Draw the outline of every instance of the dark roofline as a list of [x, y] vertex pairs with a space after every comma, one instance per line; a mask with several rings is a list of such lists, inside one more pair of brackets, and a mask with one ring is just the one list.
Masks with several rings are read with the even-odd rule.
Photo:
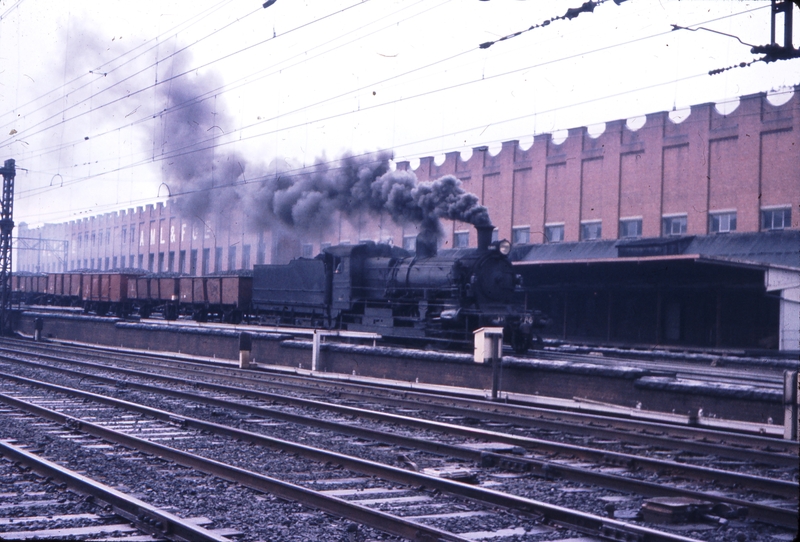
[[800, 270], [800, 230], [789, 229], [776, 232], [748, 232], [634, 239], [587, 241], [552, 244], [540, 244], [517, 248], [516, 253], [512, 253], [515, 260], [513, 265], [524, 266], [535, 265], [608, 263], [691, 260], [718, 265], [765, 269]]

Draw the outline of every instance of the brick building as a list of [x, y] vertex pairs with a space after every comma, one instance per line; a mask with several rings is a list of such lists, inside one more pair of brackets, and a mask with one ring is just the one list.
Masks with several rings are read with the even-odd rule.
[[[452, 173], [488, 207], [499, 236], [517, 244], [667, 236], [800, 228], [800, 97], [796, 91], [788, 102], [774, 107], [762, 93], [743, 97], [735, 111], [722, 116], [711, 103], [691, 107], [691, 114], [677, 125], [666, 111], [647, 115], [645, 124], [634, 132], [621, 119], [607, 123], [602, 134], [593, 138], [586, 127], [570, 129], [565, 140], [557, 143], [552, 134], [537, 135], [526, 150], [515, 141], [504, 142], [495, 156], [486, 148], [475, 148], [467, 161], [457, 152], [447, 153], [440, 165], [431, 157], [423, 157], [414, 172], [421, 182]], [[257, 263], [283, 262], [300, 255], [315, 255], [322, 245], [366, 240], [395, 242], [413, 239], [415, 228], [397, 226], [388, 219], [339, 220], [339, 226], [312, 239], [290, 239], [248, 229], [245, 216], [214, 225], [178, 215], [173, 205], [155, 204], [32, 229], [20, 224], [18, 237], [67, 240], [68, 256], [52, 251], [20, 250], [15, 262], [21, 271], [48, 271], [83, 268], [137, 267], [152, 270], [198, 273], [251, 267]], [[468, 225], [449, 223], [443, 245], [475, 246], [475, 234]], [[409, 162], [399, 162], [397, 168], [410, 169]]]
[[[536, 135], [527, 149], [515, 141], [504, 142], [496, 155], [487, 148], [475, 148], [467, 160], [457, 152], [448, 153], [440, 160], [424, 156], [414, 171], [421, 182], [453, 174], [488, 207], [499, 238], [509, 239], [516, 245], [561, 244], [567, 257], [579, 244], [597, 241], [649, 239], [792, 230], [800, 230], [800, 94], [797, 87], [788, 102], [774, 106], [763, 93], [741, 97], [737, 108], [722, 115], [713, 104], [696, 105], [682, 122], [673, 122], [670, 112], [649, 113], [643, 126], [634, 130], [623, 120], [609, 121], [601, 134], [592, 136], [586, 127], [569, 129], [561, 142], [551, 134]], [[387, 218], [338, 219], [338, 226], [311, 238], [300, 239], [268, 231], [253, 231], [246, 216], [228, 217], [216, 224], [178, 215], [176, 206], [161, 203], [32, 229], [21, 223], [16, 234], [21, 238], [15, 258], [16, 270], [46, 272], [80, 269], [108, 269], [126, 267], [199, 274], [247, 268], [259, 263], [283, 263], [297, 256], [313, 256], [325, 245], [373, 240], [411, 247], [417, 231], [411, 226], [397, 226]], [[469, 225], [449, 222], [443, 247], [476, 246], [476, 234]], [[789, 320], [797, 311], [789, 288], [777, 310]], [[35, 239], [65, 241], [58, 250], [23, 250], [25, 246], [43, 248]], [[719, 345], [721, 333], [700, 343]], [[800, 280], [790, 260], [787, 273]], [[657, 331], [649, 340], [659, 342], [665, 334]], [[397, 168], [410, 169], [410, 162], [399, 162]], [[788, 252], [800, 252], [800, 247], [785, 247]], [[790, 328], [786, 348], [794, 339]], [[777, 263], [766, 261], [764, 271]], [[788, 325], [780, 315], [782, 329]]]

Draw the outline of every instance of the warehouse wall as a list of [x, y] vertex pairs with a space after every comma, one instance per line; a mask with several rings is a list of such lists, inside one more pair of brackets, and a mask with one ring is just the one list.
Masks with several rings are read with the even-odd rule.
[[[800, 94], [796, 91], [788, 102], [774, 107], [762, 93], [742, 97], [737, 108], [723, 116], [712, 103], [696, 105], [681, 123], [672, 122], [670, 112], [649, 113], [643, 126], [633, 131], [623, 119], [607, 122], [601, 135], [594, 138], [586, 127], [570, 129], [562, 142], [550, 134], [535, 135], [532, 145], [523, 149], [517, 141], [504, 142], [495, 155], [486, 147], [474, 149], [466, 161], [455, 151], [438, 158], [423, 157], [414, 171], [420, 181], [432, 180], [452, 173], [488, 207], [499, 237], [519, 242], [543, 243], [547, 240], [546, 231], [564, 231], [554, 239], [573, 241], [583, 240], [582, 230], [593, 226], [602, 239], [621, 238], [620, 220], [642, 221], [633, 233], [645, 237], [661, 237], [665, 219], [685, 220], [685, 228], [677, 224], [675, 232], [690, 234], [711, 234], [710, 214], [720, 213], [735, 217], [735, 231], [761, 231], [768, 213], [771, 228], [800, 228]], [[337, 227], [305, 239], [253, 229], [248, 216], [226, 216], [222, 222], [207, 223], [193, 216], [179, 216], [176, 206], [160, 203], [32, 229], [21, 223], [15, 234], [20, 237], [67, 240], [67, 255], [51, 250], [19, 250], [15, 256], [16, 270], [43, 272], [82, 268], [140, 267], [155, 271], [172, 271], [195, 272], [249, 268], [256, 263], [284, 263], [293, 257], [317, 254], [323, 244], [356, 243], [365, 240], [389, 242], [399, 246], [414, 240], [415, 226], [398, 226], [388, 219], [363, 216], [352, 219], [338, 218]], [[465, 224], [449, 222], [441, 245], [451, 247], [457, 233], [468, 235], [470, 247], [477, 243], [474, 230]], [[397, 168], [411, 169], [410, 162], [399, 162]]]

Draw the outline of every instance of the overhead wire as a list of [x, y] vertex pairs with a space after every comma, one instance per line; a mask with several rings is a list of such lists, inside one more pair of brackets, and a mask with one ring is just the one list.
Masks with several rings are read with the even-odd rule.
[[[180, 74], [127, 94], [95, 107], [91, 107], [76, 115], [39, 130], [32, 133], [27, 131], [65, 114], [68, 111], [82, 106], [87, 101], [92, 100], [96, 97], [149, 70], [165, 60], [160, 58], [155, 62], [128, 76], [110, 85], [82, 100], [77, 102], [21, 131], [15, 133], [13, 138], [0, 141], [0, 147], [6, 146], [21, 137], [30, 137], [103, 108], [141, 93], [160, 84], [168, 83], [173, 79], [185, 75], [215, 62], [215, 60], [205, 65], [184, 72]], [[191, 47], [240, 21], [242, 19], [237, 19], [220, 28], [215, 30], [210, 34], [170, 54], [167, 58], [173, 57]], [[245, 16], [247, 17], [261, 10], [255, 10]], [[80, 88], [86, 88], [90, 83]]]
[[[275, 174], [268, 174], [233, 183], [173, 192], [171, 191], [169, 197], [174, 198], [207, 192], [232, 189], [265, 182], [275, 178]], [[609, 95], [532, 114], [501, 120], [498, 124], [511, 122], [535, 115], [553, 112], [562, 109], [604, 100], [639, 91], [671, 84], [676, 80], [671, 80], [640, 88]], [[279, 176], [285, 179], [308, 175], [313, 168], [305, 166], [280, 171]], [[324, 166], [331, 170], [335, 170], [341, 158], [319, 161], [314, 165]], [[400, 148], [439, 139], [441, 135], [406, 143], [396, 146]], [[134, 206], [138, 203], [151, 203], [159, 198], [148, 197], [135, 200], [129, 200], [128, 205]], [[112, 209], [119, 208], [119, 204], [108, 204], [92, 207], [89, 212], [96, 212], [100, 209]], [[483, 126], [475, 126], [470, 128], [449, 133], [444, 136], [451, 136], [481, 128]], [[369, 152], [351, 154], [355, 158], [363, 158], [378, 154], [370, 150]], [[39, 216], [64, 216], [62, 211], [52, 211], [40, 214]], [[682, 78], [684, 80], [705, 77], [707, 73], [700, 73]], [[436, 153], [457, 151], [461, 147], [454, 147], [450, 149], [436, 149]], [[794, 89], [772, 93], [772, 95], [781, 95], [795, 92]], [[753, 117], [760, 116], [761, 112], [742, 114], [742, 117]], [[476, 147], [485, 146], [490, 141], [477, 141]], [[71, 213], [71, 215], [86, 214], [86, 210]], [[520, 136], [510, 136], [510, 140], [532, 134], [524, 134]], [[722, 101], [717, 104], [732, 103], [734, 101]], [[50, 174], [45, 172], [30, 171], [29, 173], [43, 173]], [[426, 154], [433, 155], [434, 150]], [[394, 156], [393, 161], [398, 162]]]
[[[331, 49], [309, 57], [307, 52], [339, 40], [343, 36], [339, 36], [322, 44], [265, 68], [231, 83], [215, 88], [158, 112], [157, 116], [162, 117], [192, 106], [199, 104], [206, 100], [237, 89], [249, 84], [322, 56], [342, 47], [353, 44], [359, 40], [383, 31], [387, 28], [421, 15], [452, 1], [444, 1], [400, 21], [393, 21], [390, 25], [378, 29], [364, 36], [360, 36]], [[422, 67], [403, 73], [399, 73], [377, 82], [373, 82], [355, 90], [351, 89], [339, 95], [325, 99], [313, 104], [309, 104], [298, 110], [285, 113], [287, 115], [321, 105], [361, 90], [399, 78], [405, 75], [431, 67], [464, 55], [467, 51], [453, 56], [441, 59]], [[130, 127], [153, 120], [154, 116], [150, 113], [128, 124], [115, 127], [102, 132], [90, 135], [92, 139], [113, 133], [121, 129]], [[59, 148], [58, 146], [43, 149], [36, 157], [40, 157]], [[302, 57], [304, 61], [284, 66], [285, 62]], [[85, 139], [81, 137], [63, 145], [69, 146], [80, 142]], [[255, 79], [249, 78], [264, 72], [269, 72]], [[260, 123], [256, 123], [238, 129], [244, 130]], [[412, 5], [422, 4], [424, 0], [419, 0]], [[377, 20], [381, 20], [393, 14], [389, 14]], [[408, 8], [404, 7], [395, 14]], [[364, 28], [369, 25], [365, 25], [358, 29]]]
[[[184, 30], [211, 15], [234, 0], [222, 0], [207, 10], [198, 14], [175, 26], [155, 37], [101, 64], [94, 69], [80, 75], [52, 89], [5, 113], [0, 113], [0, 119], [34, 103], [56, 92], [63, 92], [66, 87], [86, 77], [93, 75], [95, 71], [100, 75], [106, 76], [159, 46], [158, 40], [166, 36], [170, 36], [179, 29]], [[101, 71], [107, 66], [154, 42], [155, 44], [126, 62], [107, 71]], [[59, 101], [62, 97], [58, 98], [31, 111], [23, 112], [25, 116], [33, 114]], [[70, 91], [76, 92], [91, 84], [91, 82]], [[8, 123], [0, 127], [0, 128], [9, 127]]]
[[[375, 108], [394, 104], [402, 101], [414, 99], [476, 83], [525, 71], [611, 49], [626, 46], [641, 41], [655, 38], [670, 34], [672, 30], [663, 32], [626, 41], [529, 66], [436, 89], [361, 109], [355, 112], [350, 111], [307, 121], [303, 123], [281, 128], [282, 131], [341, 117], [342, 115], [353, 114]], [[227, 135], [232, 135], [265, 123], [274, 121], [327, 103], [365, 89], [375, 87], [389, 81], [403, 77], [415, 72], [423, 70], [454, 59], [476, 50], [472, 48], [446, 58], [440, 59], [420, 67], [397, 74], [376, 82], [371, 82], [356, 89], [352, 89], [345, 92], [281, 114], [266, 118], [231, 131]], [[205, 143], [215, 142], [219, 137], [213, 137], [193, 142], [189, 145], [171, 149], [164, 153], [152, 157], [154, 161], [173, 158], [194, 152], [199, 152], [245, 140], [275, 134], [276, 130], [266, 132], [231, 141], [215, 143], [210, 147], [197, 147]], [[765, 7], [761, 6], [694, 24], [689, 26], [697, 26], [749, 13]], [[140, 122], [149, 121], [152, 117], [140, 118]], [[142, 162], [137, 162], [130, 167], [137, 167]], [[198, 102], [191, 100], [185, 103], [193, 104]], [[208, 93], [210, 97], [218, 93]], [[115, 129], [104, 133], [116, 131]]]
[[24, 1], [25, 0], [17, 0], [14, 4], [9, 7], [1, 16], [0, 14], [0, 21], [1, 21], [10, 13], [21, 5]]
[[[71, 121], [137, 95], [145, 91], [170, 82], [181, 77], [212, 65], [248, 50], [255, 48], [277, 38], [271, 37], [232, 52], [180, 73], [129, 93], [77, 114], [69, 118], [31, 133], [24, 131], [14, 134], [14, 138], [0, 141], [0, 147], [4, 147], [21, 137], [30, 137], [41, 133], [66, 122]], [[29, 128], [34, 128], [61, 115], [65, 112], [78, 107], [85, 103], [85, 101], [110, 90], [138, 75], [152, 68], [166, 59], [158, 59], [156, 62], [129, 76], [106, 87], [99, 92], [86, 99], [71, 105], [59, 112], [35, 124]], [[310, 25], [360, 6], [370, 0], [362, 0], [354, 4], [284, 32], [279, 37], [285, 36]], [[168, 58], [173, 57], [199, 42], [199, 40], [170, 54]], [[216, 30], [210, 35], [215, 34], [242, 20], [238, 19]], [[247, 14], [249, 16], [260, 11], [260, 8]]]
[[[283, 127], [277, 130], [273, 130], [229, 141], [225, 141], [212, 145], [216, 148], [255, 138], [273, 135], [278, 131], [287, 130], [297, 128], [313, 123], [317, 123], [332, 120], [350, 114], [355, 114], [438, 93], [518, 73], [612, 49], [629, 45], [645, 40], [670, 34], [671, 30], [660, 33], [574, 54], [496, 74], [490, 76], [486, 76], [422, 92], [409, 96], [371, 106], [364, 107], [355, 112], [351, 111], [333, 114], [302, 123]], [[162, 155], [159, 159], [172, 159], [196, 152], [210, 150], [212, 146], [197, 147], [212, 141], [216, 138], [206, 138], [185, 146], [174, 149]], [[323, 100], [310, 105], [258, 121], [232, 132], [227, 135], [282, 118], [322, 104], [329, 100]], [[444, 59], [427, 64], [423, 69], [461, 56], [466, 52], [462, 52]], [[373, 87], [385, 81], [362, 86], [362, 89]], [[353, 91], [336, 96], [334, 100], [351, 93]], [[400, 75], [404, 76], [417, 70], [412, 70]], [[697, 24], [708, 24], [708, 20]], [[393, 75], [388, 81], [397, 77]]]
[[[673, 79], [637, 88], [606, 95], [537, 112], [500, 120], [493, 124], [499, 125], [517, 121], [532, 117], [578, 106], [585, 105], [623, 96], [634, 93], [693, 79], [705, 77], [708, 75], [704, 72], [681, 78], [677, 80]], [[228, 189], [266, 181], [274, 178], [274, 174], [270, 174], [248, 179], [244, 181], [179, 192], [170, 192], [171, 197], [183, 196], [208, 191]], [[449, 137], [477, 130], [484, 126], [477, 125], [449, 133], [403, 143], [396, 145], [392, 150], [437, 140], [443, 137]], [[311, 168], [305, 167], [300, 167], [280, 172], [281, 178], [290, 178], [308, 174]], [[64, 182], [64, 186], [100, 177], [106, 174], [113, 173], [118, 170], [111, 171]], [[324, 161], [318, 161], [315, 165], [333, 166], [340, 160], [338, 158]], [[134, 164], [119, 168], [123, 170], [129, 167], [137, 167], [148, 164], [150, 160], [144, 160]], [[37, 189], [32, 189], [27, 193], [31, 196], [38, 195], [38, 190], [46, 189], [51, 187], [41, 187]], [[369, 156], [376, 153], [371, 151], [352, 155], [356, 157]], [[459, 146], [448, 149], [436, 149], [436, 153], [458, 150]], [[477, 141], [476, 146], [489, 143], [491, 141]], [[777, 95], [792, 92], [788, 91], [775, 93]], [[165, 160], [176, 156], [159, 158]]]
[[[572, 107], [601, 99], [607, 99], [611, 97], [619, 96], [633, 92], [638, 92], [644, 89], [667, 84], [673, 84], [676, 80], [666, 82], [637, 89], [631, 90], [601, 98], [594, 99], [587, 102], [583, 102], [580, 104], [571, 104], [558, 108], [553, 109], [552, 111]], [[157, 160], [164, 160], [174, 158], [183, 154], [189, 154], [192, 152], [198, 152], [209, 149], [210, 147], [196, 148], [181, 154], [167, 153], [157, 157]], [[498, 74], [492, 77], [498, 77], [523, 70], [527, 70], [547, 64], [571, 58], [578, 55], [574, 55], [566, 58], [547, 62], [541, 64], [518, 69], [502, 74]], [[477, 81], [470, 81], [468, 82], [450, 86], [420, 94], [420, 96], [436, 92], [440, 92], [468, 84], [473, 83]], [[598, 50], [605, 50], [613, 47], [630, 44], [643, 39], [647, 39], [668, 33], [670, 32], [665, 32], [657, 35], [645, 37], [615, 45], [606, 47]], [[95, 178], [115, 171], [117, 170], [113, 170], [90, 176], [89, 177], [77, 178], [72, 182], [68, 182], [64, 184], [71, 184], [92, 178]], [[512, 119], [508, 119], [493, 124], [500, 124], [540, 114], [544, 114], [546, 112], [539, 112], [531, 115], [525, 115]], [[349, 112], [341, 113], [334, 116], [330, 116], [315, 120], [310, 122], [318, 122], [348, 114], [352, 114], [355, 113], [351, 111]], [[124, 169], [136, 167], [150, 162], [150, 160], [136, 162], [118, 169]], [[696, 24], [704, 24], [728, 17], [739, 15], [747, 12], [738, 12], [740, 13], [730, 15]], [[449, 136], [469, 131], [475, 128], [457, 131], [451, 134], [445, 134], [445, 136]], [[381, 107], [389, 104], [387, 103], [381, 104], [360, 110], [363, 112], [374, 107]], [[260, 137], [274, 133], [273, 131], [262, 134], [258, 134], [250, 137]], [[406, 143], [399, 146], [400, 148], [409, 146], [414, 143]], [[692, 76], [681, 79], [682, 80], [698, 77], [703, 74]], [[307, 107], [318, 106], [320, 102]], [[442, 135], [437, 135], [436, 139], [443, 137]], [[416, 143], [428, 141], [426, 140], [420, 140]], [[225, 145], [230, 143], [221, 143], [219, 146]], [[308, 123], [303, 123], [295, 126], [301, 126]], [[291, 127], [285, 128], [282, 129], [290, 129]], [[758, 10], [762, 8], [754, 8]], [[584, 55], [588, 53], [581, 53]], [[748, 10], [749, 12], [754, 10]], [[292, 112], [285, 114], [291, 114]]]

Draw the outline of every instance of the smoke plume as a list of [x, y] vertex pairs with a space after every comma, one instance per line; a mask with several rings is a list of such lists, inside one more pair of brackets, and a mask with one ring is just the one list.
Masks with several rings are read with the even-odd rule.
[[[479, 225], [490, 224], [487, 209], [479, 204], [477, 196], [465, 191], [457, 178], [449, 175], [431, 182], [419, 182], [412, 171], [392, 171], [390, 167], [391, 152], [382, 152], [361, 156], [347, 155], [333, 162], [321, 158], [310, 168], [293, 169], [288, 163], [275, 161], [269, 168], [269, 173], [248, 171], [250, 181], [244, 183], [247, 161], [237, 153], [214, 148], [212, 136], [224, 134], [231, 124], [224, 112], [217, 110], [217, 100], [197, 100], [210, 89], [220, 85], [213, 75], [192, 73], [176, 79], [163, 87], [160, 98], [170, 113], [164, 116], [158, 146], [169, 156], [164, 167], [171, 193], [179, 196], [173, 199], [182, 214], [203, 220], [226, 217], [216, 222], [225, 223], [233, 216], [242, 216], [246, 223], [257, 229], [283, 229], [297, 235], [318, 234], [330, 226], [337, 215], [354, 220], [365, 213], [373, 216], [388, 215], [395, 222], [402, 225], [413, 223], [429, 236], [439, 237], [443, 234], [440, 219], [444, 218]], [[183, 72], [185, 68], [176, 64], [174, 72]]]
[[[215, 150], [215, 138], [233, 129], [233, 123], [223, 110], [217, 110], [217, 101], [213, 99], [197, 99], [211, 89], [218, 88], [221, 83], [213, 73], [200, 74], [192, 72], [159, 87], [159, 99], [168, 113], [162, 117], [156, 142], [156, 152], [168, 156], [164, 161], [164, 171], [171, 194], [181, 194], [172, 201], [184, 215], [207, 219], [214, 215], [224, 216], [238, 206], [240, 193], [232, 187], [245, 174], [246, 160], [237, 152]], [[174, 73], [181, 73], [185, 71], [189, 61], [176, 61], [172, 68]]]
[[391, 171], [389, 165], [390, 154], [385, 152], [362, 157], [347, 156], [333, 163], [320, 162], [308, 171], [275, 173], [249, 194], [246, 200], [254, 208], [250, 216], [260, 216], [266, 226], [279, 225], [301, 233], [324, 231], [338, 212], [351, 219], [365, 212], [374, 216], [387, 215], [397, 224], [416, 224], [424, 232], [439, 237], [443, 234], [440, 219], [444, 218], [484, 226], [490, 223], [487, 209], [479, 204], [477, 196], [464, 190], [460, 181], [451, 174], [430, 182], [419, 182], [413, 172], [401, 170]]

